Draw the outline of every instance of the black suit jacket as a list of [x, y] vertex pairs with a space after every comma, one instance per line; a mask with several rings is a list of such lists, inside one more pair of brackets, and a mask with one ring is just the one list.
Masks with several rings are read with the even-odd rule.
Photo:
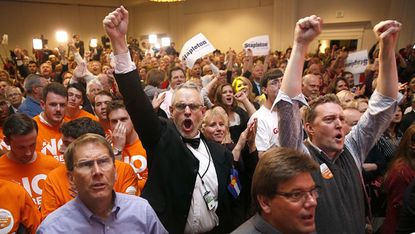
[[253, 80], [251, 81], [252, 89], [252, 90], [255, 95], [256, 96], [260, 96], [261, 94], [261, 90], [258, 90], [258, 88], [255, 82]]
[[[199, 166], [199, 162], [193, 155], [183, 142], [180, 135], [172, 121], [158, 117], [154, 111], [151, 104], [143, 90], [137, 70], [124, 74], [115, 75], [120, 91], [123, 95], [126, 108], [132, 120], [134, 127], [138, 134], [147, 152], [148, 168], [149, 172], [146, 184], [142, 193], [142, 197], [148, 200], [150, 204], [156, 212], [161, 222], [170, 233], [183, 233], [186, 223]], [[230, 170], [232, 166], [232, 153], [223, 146], [213, 142], [205, 140], [210, 151], [217, 175], [218, 181], [218, 206], [216, 213], [219, 218], [219, 226], [212, 230], [217, 233], [229, 233], [234, 227], [231, 222], [232, 216], [231, 207], [232, 197], [226, 186], [230, 183]]]
[[16, 113], [11, 105], [9, 107], [9, 115]]

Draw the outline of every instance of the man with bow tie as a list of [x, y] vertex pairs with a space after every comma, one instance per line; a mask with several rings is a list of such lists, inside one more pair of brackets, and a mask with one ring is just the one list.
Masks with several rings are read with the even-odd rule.
[[234, 199], [227, 187], [230, 183], [230, 173], [232, 166], [232, 153], [219, 144], [206, 140], [198, 129], [205, 111], [203, 100], [198, 87], [192, 84], [186, 83], [176, 88], [170, 108], [171, 120], [159, 119], [153, 109], [151, 104], [141, 86], [139, 75], [133, 62], [132, 63], [125, 38], [128, 26], [128, 12], [124, 7], [120, 7], [108, 15], [103, 22], [107, 34], [111, 40], [116, 62], [115, 75], [120, 91], [124, 97], [126, 108], [129, 113], [134, 126], [147, 152], [148, 166], [149, 172], [147, 182], [142, 193], [142, 197], [148, 200], [166, 229], [171, 233], [228, 233], [239, 224], [233, 224], [231, 209], [235, 208]]

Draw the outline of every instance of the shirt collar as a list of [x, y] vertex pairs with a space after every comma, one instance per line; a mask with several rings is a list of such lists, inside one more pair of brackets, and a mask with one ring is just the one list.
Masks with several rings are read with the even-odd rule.
[[323, 156], [326, 160], [326, 161], [333, 162], [333, 164], [336, 160], [344, 150], [344, 148], [335, 155], [335, 157], [331, 158], [322, 150], [311, 142], [310, 138], [307, 138], [306, 140], [310, 146], [314, 148], [319, 154], [319, 155]]
[[[77, 208], [79, 209], [81, 214], [89, 221], [87, 222], [91, 222], [91, 219], [100, 219], [86, 207], [86, 205], [80, 200], [79, 196], [76, 196], [76, 197], [74, 200], [75, 203]], [[114, 204], [111, 211], [111, 214], [114, 214], [114, 217], [117, 218], [117, 214], [119, 213], [120, 209], [120, 202], [116, 195], [116, 194], [113, 189], [112, 193], [113, 203]]]

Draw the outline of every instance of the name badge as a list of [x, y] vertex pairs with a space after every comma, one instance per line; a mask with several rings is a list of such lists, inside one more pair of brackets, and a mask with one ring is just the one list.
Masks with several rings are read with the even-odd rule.
[[210, 191], [206, 191], [204, 195], [203, 196], [205, 202], [207, 206], [210, 211], [214, 209], [216, 204], [216, 201], [214, 196]]

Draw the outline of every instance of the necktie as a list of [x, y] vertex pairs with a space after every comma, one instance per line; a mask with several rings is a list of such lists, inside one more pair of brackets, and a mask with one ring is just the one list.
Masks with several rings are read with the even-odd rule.
[[184, 143], [186, 143], [190, 144], [191, 147], [195, 149], [197, 149], [199, 147], [200, 143], [200, 138], [196, 138], [190, 139], [186, 138], [182, 138]]

